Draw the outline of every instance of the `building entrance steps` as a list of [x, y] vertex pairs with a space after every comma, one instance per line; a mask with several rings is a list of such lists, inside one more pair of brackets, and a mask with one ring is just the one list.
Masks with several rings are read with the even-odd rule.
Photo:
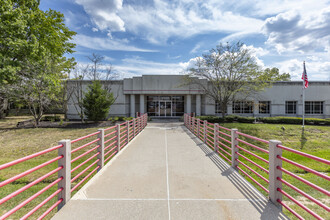
[[284, 214], [255, 189], [242, 177], [222, 160], [214, 152], [201, 142], [184, 127], [183, 123], [172, 121], [149, 122], [147, 127], [121, 152], [113, 159], [68, 202], [54, 217], [55, 220], [72, 219], [186, 219], [265, 219], [288, 219]]

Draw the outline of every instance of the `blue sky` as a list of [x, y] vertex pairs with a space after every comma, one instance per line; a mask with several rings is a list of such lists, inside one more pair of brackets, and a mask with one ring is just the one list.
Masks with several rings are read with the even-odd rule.
[[41, 9], [46, 10], [50, 8], [62, 12], [65, 16], [65, 23], [69, 28], [77, 33], [73, 41], [77, 46], [73, 55], [82, 66], [89, 62], [87, 57], [94, 53], [105, 56], [104, 62], [105, 66], [110, 63], [121, 78], [150, 74], [179, 74], [194, 64], [194, 60], [220, 43], [242, 41], [251, 49], [259, 64], [265, 67], [278, 67], [281, 73], [285, 72], [291, 74], [292, 80], [300, 80], [303, 62], [305, 59], [309, 81], [330, 81], [330, 0], [274, 0], [270, 1], [256, 0], [227, 1], [223, 0], [114, 0], [41, 0]]

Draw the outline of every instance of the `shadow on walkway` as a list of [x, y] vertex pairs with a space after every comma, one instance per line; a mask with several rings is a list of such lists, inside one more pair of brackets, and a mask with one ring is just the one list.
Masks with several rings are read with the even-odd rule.
[[[193, 134], [183, 125], [181, 125], [182, 128], [186, 133], [196, 144], [205, 154], [217, 167], [220, 171], [223, 176], [227, 177], [230, 181], [245, 197], [256, 209], [261, 215], [260, 219], [264, 220], [275, 219], [290, 219], [282, 213], [283, 212], [264, 196], [256, 189], [236, 171], [222, 159], [216, 153]], [[269, 217], [272, 216], [272, 218]]]

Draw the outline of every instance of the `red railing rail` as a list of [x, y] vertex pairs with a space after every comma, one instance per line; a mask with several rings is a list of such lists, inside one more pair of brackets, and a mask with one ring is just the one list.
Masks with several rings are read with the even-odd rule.
[[[288, 152], [305, 158], [311, 160], [320, 165], [330, 165], [330, 161], [298, 150], [283, 146], [280, 141], [270, 140], [266, 140], [247, 134], [240, 132], [236, 129], [231, 129], [221, 126], [216, 123], [212, 123], [205, 121], [199, 119], [190, 114], [184, 114], [184, 125], [194, 134], [236, 170], [249, 179], [251, 182], [264, 191], [271, 201], [281, 209], [283, 207], [299, 219], [303, 219], [301, 212], [305, 211], [304, 215], [308, 215], [317, 219], [324, 219], [319, 212], [304, 204], [304, 201], [300, 201], [302, 196], [312, 203], [315, 204], [330, 213], [330, 209], [323, 200], [317, 199], [310, 195], [311, 191], [305, 191], [294, 185], [291, 181], [295, 180], [295, 183], [304, 184], [321, 193], [330, 198], [330, 192], [324, 188], [284, 168], [282, 162], [286, 166], [293, 166], [318, 178], [317, 183], [324, 180], [323, 184], [329, 186], [330, 177], [326, 174], [294, 161], [290, 158], [281, 156], [283, 152]], [[290, 194], [289, 190], [298, 193], [300, 197], [295, 196]], [[302, 209], [296, 211], [296, 207], [291, 205], [293, 203]], [[283, 190], [282, 184], [289, 189]], [[283, 200], [281, 196], [285, 196], [287, 199]], [[286, 200], [290, 201], [291, 204], [287, 204]]]
[[[49, 160], [6, 179], [0, 183], [0, 188], [5, 187], [32, 173], [39, 172], [44, 172], [40, 169], [49, 169], [51, 170], [20, 188], [12, 192], [0, 199], [0, 205], [5, 205], [10, 200], [24, 192], [30, 196], [23, 201], [20, 201], [13, 207], [0, 216], [0, 220], [8, 218], [31, 202], [47, 192], [49, 196], [45, 198], [37, 205], [20, 216], [15, 216], [15, 218], [26, 219], [37, 214], [41, 216], [32, 218], [42, 219], [52, 212], [55, 208], [60, 209], [70, 198], [72, 193], [80, 187], [94, 174], [99, 170], [113, 157], [135, 137], [144, 129], [147, 124], [147, 114], [140, 114], [138, 117], [120, 124], [104, 129], [100, 129], [96, 132], [87, 135], [73, 140], [61, 140], [58, 145], [50, 148], [24, 157], [4, 164], [0, 165], [0, 171], [28, 161], [38, 157], [58, 151], [58, 156], [54, 156], [54, 158]], [[52, 181], [34, 194], [31, 188], [43, 182], [48, 182]], [[56, 169], [50, 169], [50, 166], [56, 162], [58, 163]], [[54, 175], [59, 176], [53, 180]], [[75, 156], [71, 160], [71, 154]], [[28, 164], [23, 166], [28, 168]], [[56, 185], [57, 189], [53, 190]], [[33, 160], [32, 164], [36, 164]]]

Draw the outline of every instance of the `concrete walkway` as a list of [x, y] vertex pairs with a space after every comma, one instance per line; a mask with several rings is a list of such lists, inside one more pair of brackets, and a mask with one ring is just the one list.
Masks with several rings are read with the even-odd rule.
[[111, 161], [89, 182], [57, 213], [53, 219], [63, 220], [68, 219], [173, 219], [200, 219], [204, 220], [215, 219], [287, 219], [284, 215], [272, 204], [241, 177], [207, 147], [194, 136], [180, 122], [152, 122], [119, 154]]

